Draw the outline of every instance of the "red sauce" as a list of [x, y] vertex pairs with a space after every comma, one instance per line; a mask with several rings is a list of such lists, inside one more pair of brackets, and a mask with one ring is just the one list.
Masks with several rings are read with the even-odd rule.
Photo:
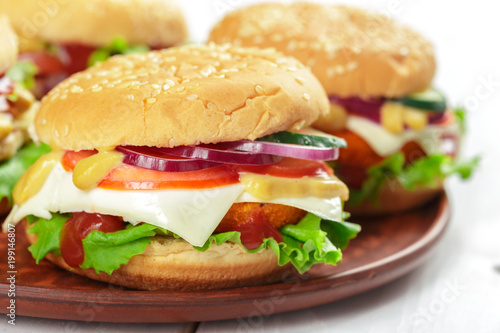
[[75, 268], [80, 266], [84, 261], [84, 252], [82, 240], [91, 232], [97, 230], [105, 233], [118, 231], [124, 229], [124, 223], [121, 218], [114, 216], [99, 214], [80, 212], [76, 213], [73, 213], [73, 217], [68, 220], [63, 227], [60, 236], [60, 248], [62, 257], [68, 265]]
[[247, 249], [252, 250], [258, 248], [262, 243], [263, 239], [268, 238], [274, 238], [278, 243], [283, 241], [281, 233], [270, 224], [266, 219], [263, 211], [256, 211], [249, 219], [246, 223], [236, 226], [233, 231], [237, 231], [241, 233], [241, 242]]
[[59, 45], [58, 51], [58, 55], [65, 67], [65, 71], [70, 75], [71, 75], [77, 72], [82, 71], [88, 67], [88, 61], [91, 54], [97, 49], [95, 47], [76, 43], [67, 44]]

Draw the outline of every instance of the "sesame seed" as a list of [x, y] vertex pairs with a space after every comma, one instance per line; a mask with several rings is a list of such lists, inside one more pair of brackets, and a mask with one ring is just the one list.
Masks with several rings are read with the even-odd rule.
[[166, 81], [169, 86], [171, 87], [175, 85], [176, 84], [173, 80], [167, 79]]
[[186, 100], [191, 101], [197, 100], [198, 96], [194, 94], [192, 95], [190, 95], [186, 97]]
[[129, 100], [134, 100], [134, 95], [128, 95], [127, 98]]
[[287, 70], [291, 72], [293, 72], [297, 71], [297, 68], [295, 67], [288, 67]]
[[183, 92], [185, 89], [186, 88], [182, 86], [176, 89], [178, 90], [175, 91], [179, 92]]
[[171, 148], [172, 147], [175, 145], [175, 140], [172, 138], [170, 138], [168, 142], [168, 144]]
[[63, 100], [67, 98], [67, 96], [68, 95], [64, 94], [62, 95], [61, 95], [60, 99]]
[[209, 102], [208, 104], [207, 102], [207, 108], [211, 110], [217, 109], [217, 108], [214, 103]]
[[155, 89], [160, 89], [161, 88], [160, 85], [156, 84], [152, 84], [151, 87]]
[[42, 118], [41, 120], [41, 124], [44, 125], [46, 125], [47, 121], [45, 118]]
[[152, 104], [156, 102], [156, 99], [154, 98], [148, 98], [147, 101], [147, 103]]
[[264, 89], [264, 88], [259, 85], [256, 85], [255, 88], [255, 90], [258, 94], [263, 95], [266, 93]]
[[341, 75], [345, 73], [345, 68], [343, 66], [339, 65], [338, 64], [335, 68], [336, 72], [337, 73]]
[[304, 93], [302, 96], [305, 101], [309, 101], [311, 97], [308, 93]]
[[156, 89], [153, 91], [153, 95], [155, 95], [155, 96], [160, 94], [161, 92], [161, 90], [160, 89]]
[[193, 91], [191, 90], [196, 90], [199, 86], [198, 82], [197, 84], [196, 82], [195, 84], [188, 87], [187, 89]]
[[287, 58], [281, 57], [282, 58], [277, 58], [276, 61], [277, 64], [283, 64], [288, 62]]
[[304, 85], [305, 80], [301, 77], [297, 77], [299, 76], [295, 77], [296, 82], [297, 82], [302, 85], [303, 83]]
[[402, 47], [399, 51], [400, 55], [405, 56], [407, 56], [409, 53], [409, 49], [406, 47]]
[[353, 61], [349, 62], [346, 66], [347, 71], [353, 71], [358, 67], [358, 63]]
[[163, 86], [163, 90], [167, 90], [171, 87], [167, 84], [164, 84]]
[[58, 131], [56, 130], [55, 129], [54, 133], [57, 138], [59, 138], [60, 135]]
[[247, 107], [251, 106], [252, 102], [253, 103], [252, 99], [247, 99], [245, 103]]
[[74, 93], [78, 93], [83, 92], [83, 90], [80, 86], [76, 85], [73, 85], [70, 89], [71, 92]]
[[327, 75], [328, 77], [332, 77], [335, 76], [336, 72], [335, 67], [331, 67], [327, 68]]
[[253, 42], [256, 44], [261, 44], [264, 40], [264, 38], [262, 36], [258, 35], [253, 38]]

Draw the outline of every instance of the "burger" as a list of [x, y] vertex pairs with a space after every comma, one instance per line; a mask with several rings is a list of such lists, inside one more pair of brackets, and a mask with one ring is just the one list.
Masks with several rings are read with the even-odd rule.
[[53, 152], [41, 157], [23, 176], [16, 187], [14, 195], [15, 206], [6, 221], [13, 224], [25, 219], [29, 224], [27, 235], [32, 244], [29, 249], [37, 262], [45, 258], [62, 267], [80, 275], [132, 288], [151, 290], [195, 290], [255, 285], [277, 281], [294, 267], [301, 274], [317, 263], [336, 265], [341, 259], [341, 251], [359, 230], [359, 226], [343, 221], [342, 202], [348, 199], [348, 190], [323, 160], [334, 159], [346, 141], [305, 127], [328, 109], [328, 100], [320, 84], [307, 68], [296, 60], [270, 49], [191, 45], [146, 53], [117, 56], [72, 76], [53, 89], [43, 100], [35, 121], [36, 131], [42, 141], [50, 145]]
[[11, 207], [12, 199], [12, 191], [17, 181], [25, 170], [40, 156], [49, 150], [49, 146], [40, 146], [30, 143], [31, 139], [28, 130], [33, 121], [38, 104], [30, 92], [25, 87], [25, 82], [16, 60], [18, 51], [17, 44], [17, 38], [12, 29], [7, 18], [0, 15], [0, 44], [2, 51], [0, 55], [0, 217], [6, 215]]
[[33, 63], [36, 71], [36, 85], [32, 88], [39, 99], [59, 82], [73, 73], [83, 70], [88, 66], [105, 59], [111, 55], [146, 51], [151, 48], [158, 49], [180, 44], [186, 40], [187, 30], [183, 16], [175, 0], [120, 1], [104, 0], [81, 0], [46, 2], [35, 0], [20, 0], [15, 2], [5, 1], [0, 2], [0, 11], [9, 16], [16, 31], [20, 36], [20, 60]]
[[350, 147], [332, 164], [337, 174], [350, 188], [350, 199], [346, 208], [352, 213], [373, 215], [396, 212], [420, 206], [441, 192], [443, 179], [452, 174], [458, 174], [463, 178], [468, 178], [479, 160], [461, 161], [456, 160], [461, 140], [464, 111], [449, 108], [442, 93], [431, 86], [436, 66], [433, 47], [423, 36], [383, 15], [353, 7], [300, 3], [287, 4], [263, 4], [237, 10], [229, 14], [213, 28], [209, 40], [220, 44], [229, 43], [239, 46], [272, 47], [296, 58], [311, 68], [329, 96], [330, 111], [320, 116], [313, 126], [318, 129], [344, 138]]

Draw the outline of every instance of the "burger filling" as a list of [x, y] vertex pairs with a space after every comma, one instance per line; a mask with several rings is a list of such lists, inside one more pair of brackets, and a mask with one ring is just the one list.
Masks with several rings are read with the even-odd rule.
[[[341, 251], [359, 230], [359, 226], [343, 221], [342, 202], [348, 199], [348, 188], [335, 177], [331, 168], [324, 162], [312, 159], [320, 156], [336, 156], [338, 148], [316, 147], [325, 143], [344, 144], [339, 138], [293, 133], [284, 133], [261, 142], [252, 141], [188, 147], [161, 148], [139, 147], [118, 147], [113, 150], [53, 152], [41, 158], [21, 179], [14, 194], [16, 205], [6, 221], [13, 223], [26, 217], [33, 226], [28, 231], [36, 234], [38, 241], [29, 249], [38, 262], [49, 253], [62, 256], [68, 265], [73, 267], [90, 268], [110, 274], [135, 255], [142, 254], [153, 236], [182, 238], [198, 250], [203, 251], [227, 241], [239, 244], [249, 253], [271, 248], [276, 254], [280, 265], [292, 262], [299, 272], [305, 272], [315, 263], [337, 264], [341, 259]], [[273, 150], [277, 154], [253, 153], [247, 150]], [[317, 146], [305, 146], [305, 140]], [[302, 159], [285, 156], [295, 154]], [[283, 140], [294, 141], [283, 144]], [[232, 145], [239, 148], [227, 148]]]
[[330, 97], [331, 110], [329, 115], [319, 119], [315, 125], [316, 127], [345, 139], [350, 147], [339, 159], [332, 164], [341, 179], [345, 181], [351, 189], [350, 204], [358, 204], [367, 199], [376, 204], [379, 191], [387, 181], [396, 180], [409, 191], [419, 187], [436, 187], [446, 177], [452, 174], [458, 174], [464, 179], [468, 178], [478, 163], [478, 158], [467, 161], [456, 161], [464, 122], [464, 110], [460, 109], [455, 110], [447, 109], [444, 97], [437, 91], [430, 89], [422, 93], [397, 99], [371, 99]]
[[97, 63], [105, 60], [113, 55], [124, 54], [149, 51], [149, 47], [142, 45], [138, 45], [130, 46], [122, 37], [117, 37], [108, 45], [101, 47], [97, 47], [78, 43], [54, 44], [46, 44], [39, 42], [27, 49], [19, 57], [19, 61], [29, 62], [35, 65], [37, 70], [35, 78], [36, 83], [31, 89], [38, 98], [42, 97], [55, 86], [69, 76], [77, 72], [79, 72]]
[[21, 63], [17, 63], [10, 69], [6, 75], [0, 75], [0, 215], [4, 214], [11, 205], [12, 199], [12, 192], [16, 183], [27, 168], [36, 161], [37, 158], [49, 151], [48, 147], [44, 145], [40, 146], [30, 143], [29, 127], [32, 123], [38, 104], [27, 89], [30, 85], [32, 78], [30, 74], [31, 66]]

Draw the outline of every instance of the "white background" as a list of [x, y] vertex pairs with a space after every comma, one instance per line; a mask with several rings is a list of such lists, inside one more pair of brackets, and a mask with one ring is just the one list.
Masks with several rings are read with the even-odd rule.
[[[459, 1], [415, 0], [356, 0], [342, 3], [359, 5], [388, 13], [394, 18], [418, 30], [433, 42], [437, 50], [438, 66], [435, 85], [445, 92], [454, 105], [469, 105], [468, 134], [463, 153], [466, 157], [482, 155], [482, 163], [474, 178], [466, 184], [452, 178], [446, 184], [453, 206], [453, 214], [450, 227], [428, 262], [408, 275], [379, 289], [342, 301], [301, 311], [267, 317], [251, 325], [254, 332], [399, 332], [500, 332], [500, 224], [498, 210], [500, 206], [500, 73], [500, 7], [492, 0]], [[125, 324], [83, 323], [18, 317], [16, 331], [83, 332], [90, 330], [100, 332], [189, 332], [195, 329], [199, 332], [232, 332], [243, 328], [236, 320], [202, 323], [197, 327], [192, 324]], [[192, 41], [205, 41], [211, 26], [230, 9], [246, 6], [259, 1], [243, 0], [180, 0], [188, 20]], [[0, 330], [7, 331], [14, 329], [1, 320]], [[320, 1], [324, 3], [340, 3], [337, 1]]]

